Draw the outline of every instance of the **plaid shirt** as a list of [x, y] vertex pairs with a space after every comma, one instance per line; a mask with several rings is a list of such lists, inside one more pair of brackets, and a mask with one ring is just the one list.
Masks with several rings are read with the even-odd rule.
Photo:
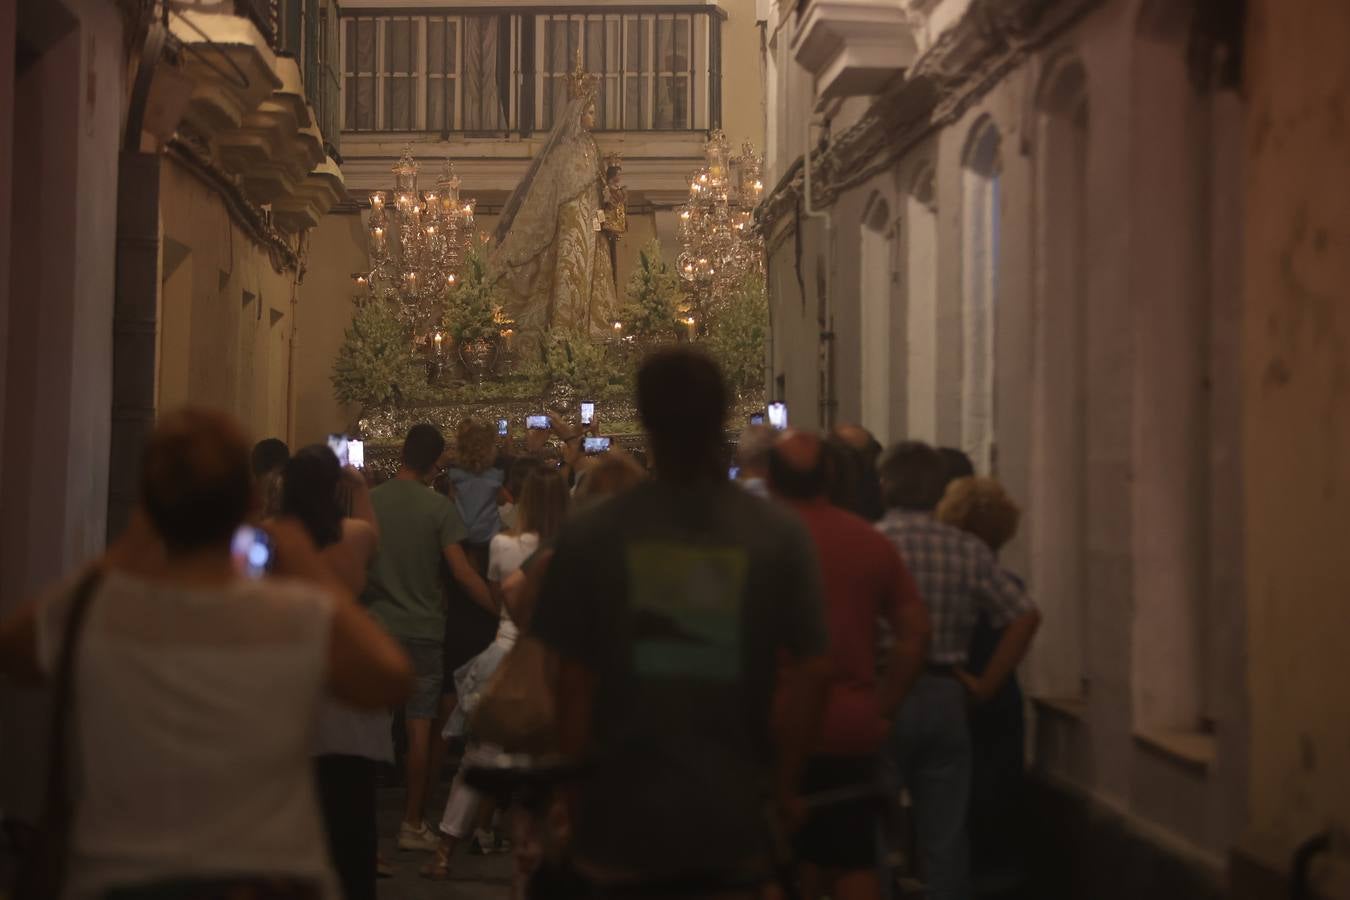
[[877, 526], [896, 546], [915, 580], [930, 615], [932, 634], [928, 655], [929, 663], [940, 665], [965, 665], [973, 631], [980, 613], [986, 613], [993, 627], [1002, 627], [1034, 609], [1017, 578], [1004, 570], [984, 543], [968, 533], [939, 522], [928, 514], [891, 510]]

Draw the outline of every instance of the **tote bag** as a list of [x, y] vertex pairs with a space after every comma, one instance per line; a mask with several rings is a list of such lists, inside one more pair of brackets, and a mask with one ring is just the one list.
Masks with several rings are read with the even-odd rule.
[[546, 648], [538, 639], [522, 635], [494, 673], [469, 721], [471, 735], [479, 741], [500, 745], [506, 752], [540, 754], [556, 750], [556, 713]]

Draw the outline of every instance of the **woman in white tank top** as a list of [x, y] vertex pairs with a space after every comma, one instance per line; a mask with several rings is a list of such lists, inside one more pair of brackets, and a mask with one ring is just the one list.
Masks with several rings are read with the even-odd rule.
[[[319, 705], [328, 695], [360, 708], [377, 709], [399, 701], [411, 688], [411, 666], [399, 646], [374, 625], [322, 562], [301, 525], [285, 519], [269, 525], [275, 573], [257, 580], [241, 575], [230, 555], [231, 536], [255, 504], [249, 478], [248, 445], [236, 425], [219, 413], [189, 410], [163, 417], [144, 454], [141, 522], [95, 566], [101, 575], [75, 646], [73, 708], [67, 710], [75, 737], [67, 780], [76, 791], [65, 898], [168, 896], [190, 900], [222, 895], [339, 898], [321, 829], [310, 760]], [[72, 579], [0, 625], [0, 672], [39, 679], [50, 676], [59, 657], [72, 600]]]

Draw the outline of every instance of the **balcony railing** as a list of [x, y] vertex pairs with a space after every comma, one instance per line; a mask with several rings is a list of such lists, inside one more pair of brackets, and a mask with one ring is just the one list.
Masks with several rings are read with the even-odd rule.
[[418, 132], [526, 136], [552, 127], [554, 115], [566, 104], [568, 79], [580, 50], [588, 71], [598, 77], [597, 129], [611, 131], [705, 131], [721, 126], [721, 29], [724, 13], [713, 5], [560, 7], [431, 8], [385, 13], [366, 8], [342, 10], [341, 46], [342, 128], [347, 131]]

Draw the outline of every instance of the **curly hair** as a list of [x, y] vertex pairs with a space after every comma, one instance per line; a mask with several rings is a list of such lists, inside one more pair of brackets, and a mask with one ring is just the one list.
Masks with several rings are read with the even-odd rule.
[[465, 470], [477, 476], [492, 467], [496, 455], [495, 435], [492, 429], [480, 423], [467, 421], [461, 424], [458, 434], [458, 463]]
[[951, 481], [936, 509], [938, 520], [968, 532], [984, 541], [992, 550], [997, 551], [1016, 534], [1021, 511], [996, 479], [979, 476], [967, 476]]

